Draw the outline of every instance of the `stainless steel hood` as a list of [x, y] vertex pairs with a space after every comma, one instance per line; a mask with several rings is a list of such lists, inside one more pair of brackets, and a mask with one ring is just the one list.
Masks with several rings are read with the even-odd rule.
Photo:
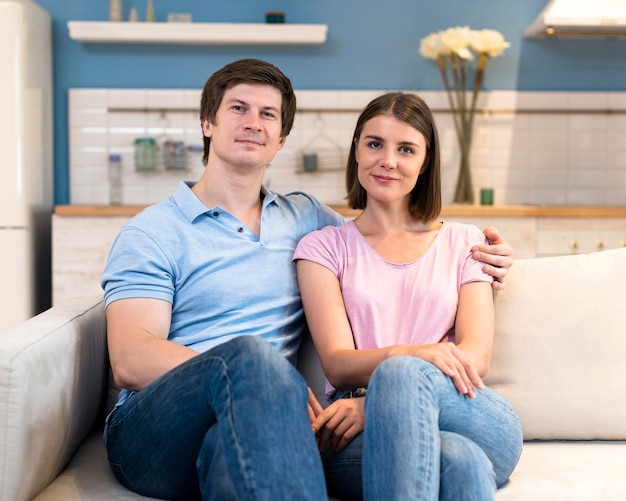
[[524, 36], [528, 38], [626, 38], [626, 0], [550, 0], [534, 21], [524, 32]]

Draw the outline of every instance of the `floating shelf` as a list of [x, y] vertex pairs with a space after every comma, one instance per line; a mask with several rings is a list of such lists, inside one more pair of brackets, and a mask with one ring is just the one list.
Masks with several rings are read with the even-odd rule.
[[326, 42], [327, 24], [299, 24], [265, 23], [261, 24], [245, 23], [186, 23], [152, 22], [108, 22], [68, 21], [69, 37], [82, 43], [117, 43], [162, 44], [213, 45], [320, 45]]

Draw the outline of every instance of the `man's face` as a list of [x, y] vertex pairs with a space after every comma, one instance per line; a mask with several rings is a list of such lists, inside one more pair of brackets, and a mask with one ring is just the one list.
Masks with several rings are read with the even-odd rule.
[[203, 126], [204, 135], [211, 138], [211, 143], [208, 164], [224, 163], [233, 168], [264, 168], [270, 163], [278, 151], [283, 147], [286, 138], [281, 136], [282, 121], [281, 116], [282, 97], [278, 89], [270, 85], [242, 83], [233, 86], [226, 90], [217, 112], [214, 124], [204, 119]]

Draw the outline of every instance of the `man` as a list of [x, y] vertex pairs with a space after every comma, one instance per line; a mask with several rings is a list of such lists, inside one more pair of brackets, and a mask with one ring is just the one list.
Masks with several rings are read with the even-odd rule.
[[[121, 484], [141, 494], [166, 499], [326, 499], [323, 470], [307, 410], [319, 412], [320, 407], [292, 365], [305, 323], [292, 260], [295, 245], [303, 235], [324, 226], [341, 224], [342, 218], [310, 196], [300, 193], [280, 197], [261, 186], [266, 167], [284, 145], [295, 115], [295, 96], [289, 79], [273, 65], [257, 60], [240, 60], [226, 66], [211, 76], [203, 89], [200, 114], [205, 146], [205, 170], [197, 183], [181, 184], [175, 195], [137, 215], [121, 230], [112, 248], [102, 279], [107, 309], [109, 354], [116, 383], [123, 388], [117, 406], [108, 417], [104, 435], [111, 466]], [[501, 280], [511, 264], [511, 248], [495, 232], [487, 235], [498, 243], [477, 250]]]

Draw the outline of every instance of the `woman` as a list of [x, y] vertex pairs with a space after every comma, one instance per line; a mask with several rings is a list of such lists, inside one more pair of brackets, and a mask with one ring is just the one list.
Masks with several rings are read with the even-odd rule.
[[[319, 435], [331, 496], [372, 499], [493, 500], [496, 489], [506, 481], [520, 457], [522, 436], [518, 419], [509, 404], [481, 382], [489, 367], [493, 341], [494, 315], [490, 276], [482, 272], [480, 263], [471, 257], [471, 247], [485, 242], [482, 233], [473, 226], [438, 221], [441, 205], [440, 157], [437, 133], [431, 112], [422, 99], [412, 94], [388, 93], [371, 101], [357, 121], [346, 173], [349, 206], [363, 211], [354, 221], [313, 232], [302, 239], [295, 252], [299, 284], [309, 327], [329, 383], [326, 395], [333, 403], [319, 414], [312, 425]], [[360, 466], [362, 455], [362, 494]]]

